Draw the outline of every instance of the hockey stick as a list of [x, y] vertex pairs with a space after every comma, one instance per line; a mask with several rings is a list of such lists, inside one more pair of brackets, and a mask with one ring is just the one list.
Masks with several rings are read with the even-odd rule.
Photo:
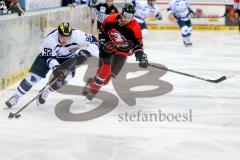
[[189, 77], [190, 77], [201, 80], [213, 83], [218, 83], [223, 81], [227, 79], [227, 77], [225, 76], [223, 76], [217, 79], [214, 79], [214, 80], [201, 77], [197, 76], [182, 72], [177, 71], [163, 67], [154, 65], [155, 64], [149, 64], [150, 67], [151, 65], [151, 67], [160, 69], [175, 73]]
[[[74, 70], [77, 64], [77, 62], [82, 60], [81, 58], [75, 57], [76, 58], [71, 58], [63, 63], [63, 64], [60, 65], [59, 70], [63, 70], [63, 73], [53, 80], [49, 81], [51, 82], [46, 84], [45, 89], [41, 90], [38, 94], [27, 103], [15, 113], [10, 112], [9, 116], [7, 117], [10, 119], [14, 118], [18, 118], [22, 115], [20, 114], [19, 113], [27, 107], [39, 97], [45, 90], [49, 88], [56, 82], [59, 83], [57, 82], [61, 83], [64, 78], [71, 72]], [[60, 83], [59, 85], [61, 85]]]
[[222, 18], [226, 17], [229, 12], [229, 10], [226, 10], [224, 14], [221, 16], [210, 16], [196, 17], [195, 15], [189, 18]]
[[33, 98], [21, 108], [15, 113], [10, 112], [9, 116], [7, 117], [11, 119], [14, 118], [18, 118], [22, 115], [20, 114], [19, 113], [27, 107], [30, 105], [28, 104], [30, 104], [34, 101], [47, 89], [53, 84], [56, 82], [57, 82], [58, 78], [56, 79], [50, 83], [50, 84], [45, 86], [45, 89], [41, 91]]

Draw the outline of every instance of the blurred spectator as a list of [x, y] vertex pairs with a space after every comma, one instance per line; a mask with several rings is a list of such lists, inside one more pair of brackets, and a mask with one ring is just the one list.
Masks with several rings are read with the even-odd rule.
[[93, 24], [95, 20], [97, 17], [97, 28], [100, 33], [101, 31], [100, 27], [102, 23], [105, 19], [107, 17], [112, 14], [117, 13], [118, 13], [118, 11], [114, 4], [113, 5], [113, 0], [106, 0], [106, 2], [104, 3], [100, 3], [93, 8], [92, 12], [92, 16], [91, 19]]
[[86, 4], [87, 4], [87, 0], [75, 0], [75, 2], [77, 5]]
[[74, 8], [76, 5], [75, 0], [62, 0], [62, 6], [68, 6], [72, 8]]
[[8, 10], [7, 11], [7, 7], [4, 1], [5, 0], [1, 0], [0, 3], [0, 15], [7, 14]]
[[24, 11], [21, 7], [18, 0], [5, 0], [6, 5], [9, 11], [11, 11], [11, 13], [16, 13], [20, 16], [24, 14]]
[[98, 0], [75, 0], [75, 3], [79, 5], [85, 4], [89, 6], [90, 7], [94, 7], [96, 5], [97, 1]]

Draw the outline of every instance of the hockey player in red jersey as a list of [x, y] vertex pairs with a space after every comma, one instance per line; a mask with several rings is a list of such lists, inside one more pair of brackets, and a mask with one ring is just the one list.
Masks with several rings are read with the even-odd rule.
[[99, 90], [100, 90], [101, 86], [106, 85], [110, 81], [111, 77], [115, 78], [121, 70], [128, 56], [135, 55], [137, 61], [139, 61], [139, 66], [142, 68], [148, 68], [148, 63], [147, 56], [144, 52], [143, 47], [141, 30], [140, 26], [134, 18], [135, 11], [133, 5], [129, 4], [125, 4], [123, 8], [121, 13], [113, 14], [105, 19], [101, 27], [102, 31], [99, 38], [99, 43], [100, 47], [99, 51], [99, 67], [96, 76], [93, 78], [89, 78], [87, 83], [83, 90], [83, 94], [85, 95], [87, 99], [92, 100]]

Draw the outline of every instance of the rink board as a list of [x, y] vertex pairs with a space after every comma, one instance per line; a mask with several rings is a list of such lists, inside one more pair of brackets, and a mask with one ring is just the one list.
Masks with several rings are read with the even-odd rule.
[[[193, 30], [197, 30], [212, 31], [237, 31], [240, 29], [236, 26], [193, 26]], [[148, 29], [151, 30], [179, 30], [179, 27], [175, 25], [174, 26], [170, 26], [154, 25], [148, 25]]]
[[77, 28], [88, 33], [91, 32], [90, 22], [89, 15], [90, 11], [87, 6], [79, 6], [73, 10], [69, 8], [65, 8], [53, 9], [43, 11], [31, 12], [26, 12], [25, 16], [18, 17], [17, 15], [1, 16], [0, 19], [0, 27], [1, 31], [0, 42], [1, 40], [0, 50], [3, 52], [0, 52], [0, 73], [1, 89], [4, 89], [9, 86], [13, 84], [24, 77], [27, 69], [24, 69], [30, 67], [35, 58], [39, 53], [39, 48], [41, 41], [47, 34], [58, 26], [60, 22], [67, 21], [71, 23], [74, 28]]

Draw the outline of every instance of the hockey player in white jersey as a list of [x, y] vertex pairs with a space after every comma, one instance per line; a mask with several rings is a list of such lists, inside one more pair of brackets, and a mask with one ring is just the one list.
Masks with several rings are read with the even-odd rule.
[[154, 15], [157, 20], [161, 20], [162, 18], [161, 12], [159, 10], [154, 4], [155, 2], [155, 0], [133, 0], [132, 2], [134, 6], [136, 11], [135, 12], [135, 18], [139, 24], [141, 28], [143, 37], [145, 37], [146, 36], [148, 32], [146, 24], [146, 20], [149, 15]]
[[[69, 23], [62, 23], [57, 27], [59, 28], [54, 30], [46, 36], [41, 45], [40, 49], [40, 53], [35, 60], [31, 67], [29, 73], [26, 78], [21, 81], [14, 94], [9, 100], [4, 103], [10, 108], [17, 104], [18, 100], [32, 88], [32, 86], [39, 82], [43, 78], [45, 78], [47, 73], [51, 70], [57, 70], [58, 66], [70, 58], [77, 56], [85, 60], [93, 54], [98, 54], [98, 44], [97, 39], [93, 36], [76, 29], [72, 29]], [[75, 70], [71, 74], [67, 75], [63, 81], [61, 86], [57, 85], [52, 85], [54, 86], [49, 87], [44, 91], [42, 93], [38, 98], [39, 104], [44, 104], [47, 97], [49, 93], [54, 91], [66, 84], [69, 79], [73, 77], [75, 73], [74, 74]], [[86, 46], [85, 48], [78, 51], [82, 46]]]
[[191, 13], [192, 14], [194, 14], [193, 10], [191, 8], [189, 0], [171, 0], [167, 9], [168, 12], [175, 17], [176, 20], [181, 29], [181, 33], [183, 40], [184, 45], [187, 46], [191, 46], [192, 44], [191, 38], [192, 30], [192, 26], [190, 18]]
[[113, 3], [113, 0], [106, 0], [106, 3], [100, 3], [93, 8], [92, 12], [92, 16], [91, 21], [92, 19], [92, 25], [97, 17], [97, 24], [98, 34], [101, 34], [101, 30], [100, 27], [103, 22], [105, 19], [107, 17], [112, 14], [117, 13], [118, 13], [118, 10]]

